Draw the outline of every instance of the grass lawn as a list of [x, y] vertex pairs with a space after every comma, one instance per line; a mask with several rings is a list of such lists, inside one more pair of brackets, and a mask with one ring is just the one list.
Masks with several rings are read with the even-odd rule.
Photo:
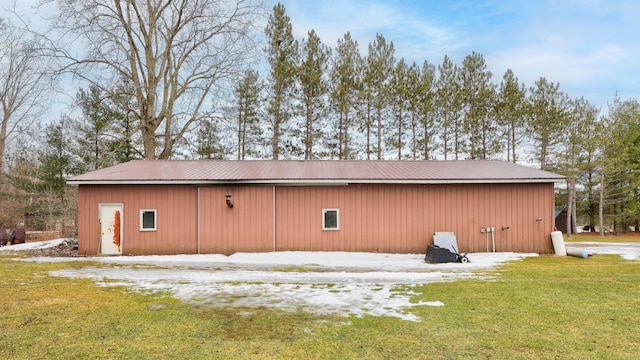
[[640, 353], [640, 264], [612, 255], [597, 255], [590, 259], [544, 256], [514, 262], [493, 270], [498, 275], [495, 280], [468, 280], [424, 285], [414, 288], [416, 301], [441, 300], [445, 307], [416, 307], [411, 310], [422, 322], [413, 322], [387, 317], [350, 318], [314, 315], [302, 312], [284, 312], [265, 309], [215, 309], [190, 305], [160, 294], [140, 294], [127, 289], [98, 287], [91, 280], [51, 277], [49, 271], [73, 267], [85, 267], [88, 263], [38, 263], [15, 261], [0, 255], [0, 359], [329, 359], [636, 359]]
[[593, 232], [582, 232], [584, 233], [575, 234], [567, 239], [565, 234], [565, 241], [572, 242], [590, 241], [591, 242], [640, 242], [640, 232], [633, 232], [613, 234], [605, 234], [604, 236], [600, 236], [599, 233]]

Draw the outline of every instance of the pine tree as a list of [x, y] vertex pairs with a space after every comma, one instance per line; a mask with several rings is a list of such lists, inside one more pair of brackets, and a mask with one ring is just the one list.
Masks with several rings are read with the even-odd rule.
[[271, 68], [269, 77], [270, 87], [268, 112], [271, 116], [272, 144], [272, 155], [274, 160], [278, 160], [280, 155], [281, 139], [283, 127], [291, 117], [290, 100], [296, 75], [296, 68], [298, 49], [298, 43], [293, 37], [290, 19], [285, 13], [285, 7], [279, 3], [274, 6], [265, 31], [268, 39], [268, 44], [266, 49], [268, 61]]
[[496, 115], [499, 123], [505, 128], [506, 138], [507, 161], [517, 163], [517, 150], [519, 146], [521, 137], [524, 132], [525, 122], [525, 100], [526, 90], [524, 84], [519, 84], [517, 79], [510, 68], [503, 74], [503, 79], [500, 85], [497, 97]]
[[571, 236], [576, 230], [577, 184], [578, 180], [583, 169], [581, 165], [585, 160], [587, 153], [587, 149], [586, 145], [588, 141], [585, 136], [588, 132], [587, 128], [591, 128], [595, 127], [598, 114], [598, 109], [583, 98], [571, 100], [570, 105], [569, 119], [567, 128], [561, 148], [559, 156], [559, 163], [556, 171], [560, 172], [566, 176], [567, 186], [567, 235]]
[[601, 171], [599, 188], [600, 192], [600, 200], [599, 205], [601, 232], [604, 221], [603, 217], [607, 212], [613, 223], [615, 231], [627, 231], [629, 225], [637, 222], [640, 217], [640, 186], [638, 182], [640, 175], [640, 101], [633, 99], [624, 101], [616, 97], [609, 107], [609, 113], [606, 118], [603, 145], [604, 156], [600, 162]]
[[357, 42], [351, 38], [351, 34], [347, 32], [342, 39], [338, 39], [338, 44], [331, 73], [331, 78], [333, 86], [331, 96], [338, 113], [337, 135], [338, 141], [338, 159], [352, 159], [355, 155], [350, 143], [351, 139], [349, 132], [352, 126], [352, 118], [357, 100], [357, 96], [361, 81], [360, 76], [361, 64], [362, 60], [359, 54]]
[[114, 164], [114, 158], [111, 150], [110, 143], [113, 139], [113, 135], [111, 131], [112, 124], [119, 115], [116, 110], [110, 107], [111, 104], [105, 93], [95, 85], [91, 85], [87, 91], [80, 89], [76, 97], [76, 100], [82, 111], [82, 117], [75, 122], [75, 131], [77, 135], [75, 139], [79, 153], [83, 160], [90, 170], [96, 170]]
[[260, 89], [259, 76], [257, 72], [253, 70], [247, 70], [241, 80], [236, 86], [234, 91], [236, 104], [235, 109], [237, 120], [237, 160], [244, 160], [246, 155], [257, 155], [256, 144], [259, 143], [259, 131], [257, 130], [259, 117], [258, 116], [260, 105]]
[[432, 157], [432, 146], [436, 133], [434, 122], [434, 118], [435, 108], [434, 104], [435, 98], [435, 66], [424, 60], [422, 68], [420, 82], [418, 89], [416, 92], [417, 96], [416, 101], [418, 101], [419, 107], [420, 121], [422, 128], [422, 138], [420, 142], [422, 149], [422, 153], [423, 159], [427, 160]]
[[528, 104], [529, 112], [528, 130], [536, 147], [537, 159], [540, 165], [540, 169], [545, 170], [552, 154], [557, 145], [563, 140], [565, 131], [569, 120], [568, 105], [568, 98], [565, 93], [559, 90], [559, 85], [548, 81], [542, 76], [529, 91]]
[[411, 159], [416, 160], [421, 137], [420, 133], [421, 127], [419, 127], [421, 117], [420, 112], [423, 100], [424, 102], [423, 89], [421, 81], [421, 68], [414, 62], [407, 70], [406, 78], [407, 94], [406, 92], [408, 110], [410, 121], [410, 139]]
[[389, 143], [397, 152], [397, 159], [402, 160], [402, 151], [404, 147], [404, 136], [406, 131], [406, 112], [409, 105], [408, 71], [409, 71], [408, 67], [403, 59], [400, 59], [395, 68], [391, 80], [391, 102], [392, 106], [394, 131], [390, 132]]
[[24, 199], [22, 213], [28, 213], [30, 226], [42, 229], [51, 229], [58, 224], [62, 226], [63, 234], [66, 222], [75, 220], [75, 212], [77, 208], [77, 198], [71, 194], [76, 190], [66, 183], [66, 178], [77, 175], [87, 170], [84, 165], [73, 153], [68, 124], [70, 119], [64, 115], [62, 118], [47, 125], [44, 130], [42, 142], [33, 148], [17, 152], [18, 159], [12, 164], [10, 173], [8, 177], [12, 185], [22, 194]]
[[[384, 137], [386, 117], [389, 106], [390, 90], [390, 84], [395, 64], [394, 51], [395, 53], [393, 42], [388, 43], [383, 35], [377, 33], [375, 42], [369, 44], [368, 49], [368, 55], [366, 59], [363, 80], [363, 90], [367, 107], [364, 127], [366, 140], [366, 152], [368, 161], [375, 148], [375, 153], [378, 160], [382, 160], [382, 154], [383, 146], [382, 141]], [[371, 145], [372, 132], [375, 133], [375, 146]]]
[[327, 108], [325, 104], [327, 94], [329, 89], [325, 76], [331, 54], [330, 49], [322, 43], [314, 30], [308, 31], [308, 40], [302, 42], [301, 57], [302, 61], [299, 67], [298, 73], [301, 92], [302, 113], [305, 120], [304, 137], [304, 156], [305, 160], [310, 160], [314, 158], [314, 143], [320, 138], [321, 133], [316, 124], [327, 114]]
[[196, 140], [196, 153], [199, 158], [204, 159], [224, 159], [225, 157], [230, 151], [222, 145], [220, 135], [220, 130], [215, 119], [211, 117], [201, 119], [198, 125]]
[[460, 85], [458, 81], [458, 75], [459, 69], [446, 54], [442, 64], [438, 66], [439, 77], [436, 84], [435, 100], [436, 106], [436, 112], [439, 123], [437, 124], [442, 142], [442, 149], [445, 161], [449, 158], [452, 142], [456, 161], [458, 158], [459, 152], [460, 134], [461, 130], [459, 125], [460, 113]]
[[469, 154], [472, 159], [486, 159], [493, 151], [493, 140], [491, 134], [495, 133], [497, 127], [492, 116], [492, 108], [494, 101], [495, 87], [491, 82], [492, 73], [487, 70], [487, 66], [482, 55], [474, 52], [464, 58], [460, 71], [461, 97], [463, 110], [464, 124], [464, 130], [469, 135], [468, 139], [469, 145]]

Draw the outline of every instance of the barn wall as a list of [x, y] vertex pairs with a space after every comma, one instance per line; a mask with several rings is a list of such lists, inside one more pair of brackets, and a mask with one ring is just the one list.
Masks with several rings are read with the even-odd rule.
[[[553, 225], [553, 211], [554, 201], [553, 184], [477, 184], [471, 185], [353, 185], [346, 187], [278, 187], [276, 191], [276, 229], [278, 250], [356, 251], [412, 253], [422, 253], [430, 242], [435, 231], [452, 231], [457, 235], [460, 251], [467, 252], [479, 252], [493, 249], [490, 235], [486, 236], [480, 232], [480, 228], [495, 227], [495, 251], [508, 251], [548, 253], [551, 247], [550, 235]], [[340, 230], [322, 230], [322, 208], [338, 208], [340, 212]]]
[[[273, 251], [273, 188], [269, 186], [212, 186], [200, 188], [201, 219], [200, 248], [201, 253], [213, 253], [232, 254], [236, 252], [260, 252]], [[233, 209], [227, 206], [225, 198], [227, 194], [232, 195]]]
[[[79, 253], [94, 254], [98, 251], [99, 236], [98, 203], [124, 203], [122, 254], [177, 254], [198, 252], [198, 238], [201, 253], [224, 253], [263, 251], [357, 251], [407, 253], [424, 253], [435, 231], [452, 231], [456, 233], [461, 252], [481, 252], [491, 250], [491, 238], [480, 233], [481, 228], [494, 226], [496, 251], [549, 253], [551, 249], [550, 233], [554, 225], [554, 192], [552, 183], [540, 184], [401, 185], [365, 185], [302, 187], [275, 186], [275, 207], [273, 186], [213, 186], [205, 187], [174, 185], [79, 185]], [[322, 230], [322, 208], [337, 208], [340, 212], [340, 230]], [[157, 209], [157, 232], [140, 231], [140, 209]], [[231, 194], [235, 208], [229, 210], [225, 201], [225, 194]], [[200, 233], [198, 233], [198, 214], [200, 218]], [[510, 230], [502, 230], [502, 226], [509, 226]], [[200, 208], [198, 212], [198, 196], [200, 196]]]
[[[122, 254], [168, 254], [197, 253], [197, 188], [193, 186], [145, 185], [79, 185], [78, 233], [79, 241], [79, 254], [97, 254], [100, 235], [100, 230], [98, 218], [98, 203], [124, 203], [122, 224], [124, 231], [122, 241]], [[157, 231], [140, 231], [140, 209], [156, 209]]]

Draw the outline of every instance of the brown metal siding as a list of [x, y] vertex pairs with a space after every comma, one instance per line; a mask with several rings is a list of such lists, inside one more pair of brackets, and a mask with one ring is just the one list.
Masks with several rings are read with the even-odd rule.
[[[554, 191], [551, 183], [535, 184], [399, 185], [356, 184], [347, 186], [325, 186], [275, 187], [275, 240], [274, 235], [273, 186], [220, 186], [200, 187], [200, 211], [198, 211], [198, 186], [190, 185], [79, 185], [79, 251], [83, 254], [95, 254], [99, 249], [98, 203], [124, 203], [124, 219], [123, 254], [165, 254], [198, 253], [198, 213], [200, 217], [200, 252], [229, 254], [239, 252], [280, 251], [357, 251], [411, 253], [423, 253], [436, 231], [455, 231], [461, 252], [482, 252], [491, 249], [491, 237], [480, 233], [481, 228], [494, 226], [496, 251], [509, 251], [547, 253], [551, 250], [550, 234], [553, 224]], [[157, 209], [157, 232], [143, 232], [139, 230], [140, 209]], [[322, 230], [322, 208], [339, 208], [339, 230]], [[233, 195], [234, 209], [229, 209], [225, 202], [225, 194]], [[502, 230], [502, 226], [510, 226], [510, 230]]]
[[[197, 253], [197, 188], [193, 186], [181, 186], [159, 185], [155, 186], [127, 185], [80, 185], [79, 190], [79, 222], [78, 226], [79, 246], [79, 254], [96, 254], [98, 250], [100, 231], [98, 219], [98, 204], [103, 203], [124, 203], [122, 254], [170, 254]], [[140, 209], [155, 209], [157, 231], [140, 231]]]
[[[229, 255], [238, 252], [260, 252], [273, 251], [273, 226], [272, 187], [266, 186], [213, 186], [200, 188], [200, 216], [201, 220], [200, 253], [220, 253]], [[228, 208], [225, 198], [227, 194], [232, 195], [233, 208]]]
[[[353, 185], [346, 187], [276, 187], [277, 231], [277, 250], [356, 251], [422, 253], [430, 242], [435, 231], [453, 231], [457, 235], [460, 251], [469, 252], [492, 251], [491, 233], [486, 236], [480, 232], [480, 228], [495, 227], [495, 251], [511, 251], [548, 253], [550, 249], [549, 235], [553, 225], [553, 184], [478, 184], [472, 185]], [[322, 230], [322, 208], [339, 208], [340, 230]], [[510, 230], [502, 230], [502, 226], [509, 226]]]

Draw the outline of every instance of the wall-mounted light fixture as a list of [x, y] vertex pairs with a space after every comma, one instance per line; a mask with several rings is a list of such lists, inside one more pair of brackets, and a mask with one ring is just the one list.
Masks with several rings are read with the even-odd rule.
[[510, 226], [502, 226], [502, 230], [509, 230], [510, 228]]
[[226, 202], [226, 203], [229, 208], [233, 208], [234, 206], [232, 202], [232, 195], [227, 194], [226, 196], [225, 194]]
[[541, 221], [542, 223], [542, 219], [543, 218], [540, 217], [536, 218], [536, 222], [540, 223]]

